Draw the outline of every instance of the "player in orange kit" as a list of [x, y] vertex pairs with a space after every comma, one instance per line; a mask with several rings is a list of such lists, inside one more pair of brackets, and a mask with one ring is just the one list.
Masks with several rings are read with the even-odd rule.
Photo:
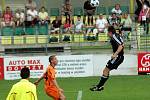
[[51, 97], [55, 100], [65, 100], [65, 97], [63, 93], [64, 92], [63, 89], [61, 89], [57, 83], [55, 75], [56, 74], [55, 67], [57, 65], [58, 61], [56, 57], [56, 55], [53, 55], [49, 57], [49, 60], [50, 64], [47, 69], [46, 71], [41, 78], [38, 79], [35, 83], [37, 86], [39, 82], [44, 78], [44, 85], [46, 94]]

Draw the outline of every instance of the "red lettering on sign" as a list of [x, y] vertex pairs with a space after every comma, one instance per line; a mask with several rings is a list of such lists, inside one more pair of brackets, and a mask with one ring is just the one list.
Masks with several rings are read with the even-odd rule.
[[150, 71], [150, 53], [139, 53], [138, 56], [138, 72], [144, 72], [149, 73]]
[[40, 60], [28, 60], [28, 64], [40, 64]]
[[25, 64], [25, 60], [18, 60], [16, 61], [11, 61], [10, 60], [9, 65], [24, 65]]
[[[7, 66], [6, 69], [8, 71], [20, 71], [24, 66]], [[43, 65], [25, 65], [28, 67], [29, 67], [30, 70], [43, 70], [44, 69]]]
[[2, 58], [0, 58], [0, 80], [3, 79], [4, 79], [4, 59]]

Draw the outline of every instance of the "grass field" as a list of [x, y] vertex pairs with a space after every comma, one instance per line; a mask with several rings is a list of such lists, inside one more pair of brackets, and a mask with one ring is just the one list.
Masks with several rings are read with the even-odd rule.
[[[150, 80], [150, 76], [148, 75], [144, 75], [140, 76], [111, 76], [107, 83], [106, 83], [104, 91], [100, 92], [93, 92], [89, 91], [89, 87], [90, 87], [96, 83], [98, 82], [99, 77], [95, 77], [77, 78], [58, 78], [57, 80], [60, 86], [64, 89], [67, 100], [77, 100], [78, 91], [82, 90], [82, 100], [150, 100]], [[18, 81], [20, 80], [10, 81], [3, 80], [1, 81], [0, 82], [0, 100], [5, 100], [6, 97], [12, 85]], [[41, 82], [37, 88], [38, 98], [38, 100], [53, 100], [47, 96], [44, 92], [43, 86], [43, 82]], [[30, 81], [34, 82], [35, 80], [36, 79], [31, 79]]]

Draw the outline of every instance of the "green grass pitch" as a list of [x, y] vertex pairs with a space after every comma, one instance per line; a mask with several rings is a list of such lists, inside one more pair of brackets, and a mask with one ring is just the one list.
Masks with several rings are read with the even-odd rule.
[[[82, 100], [150, 100], [150, 76], [148, 75], [144, 75], [140, 76], [110, 76], [110, 78], [105, 85], [105, 87], [104, 91], [100, 92], [93, 92], [89, 91], [89, 88], [93, 85], [98, 82], [99, 78], [100, 77], [94, 77], [76, 78], [58, 78], [57, 80], [60, 86], [61, 87], [63, 88], [65, 92], [65, 96], [67, 97], [67, 100], [77, 100], [78, 91], [82, 90]], [[6, 97], [9, 91], [13, 84], [20, 80], [11, 81], [1, 80], [0, 83], [0, 100], [6, 100]], [[43, 86], [43, 81], [42, 81], [37, 88], [38, 98], [38, 100], [53, 100], [45, 94]], [[34, 79], [29, 80], [34, 83], [35, 79]]]

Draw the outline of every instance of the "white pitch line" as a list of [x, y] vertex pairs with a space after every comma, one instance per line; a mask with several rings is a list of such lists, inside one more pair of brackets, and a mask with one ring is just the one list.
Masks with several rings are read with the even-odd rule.
[[78, 90], [77, 100], [82, 100], [82, 90], [80, 90], [79, 92]]

